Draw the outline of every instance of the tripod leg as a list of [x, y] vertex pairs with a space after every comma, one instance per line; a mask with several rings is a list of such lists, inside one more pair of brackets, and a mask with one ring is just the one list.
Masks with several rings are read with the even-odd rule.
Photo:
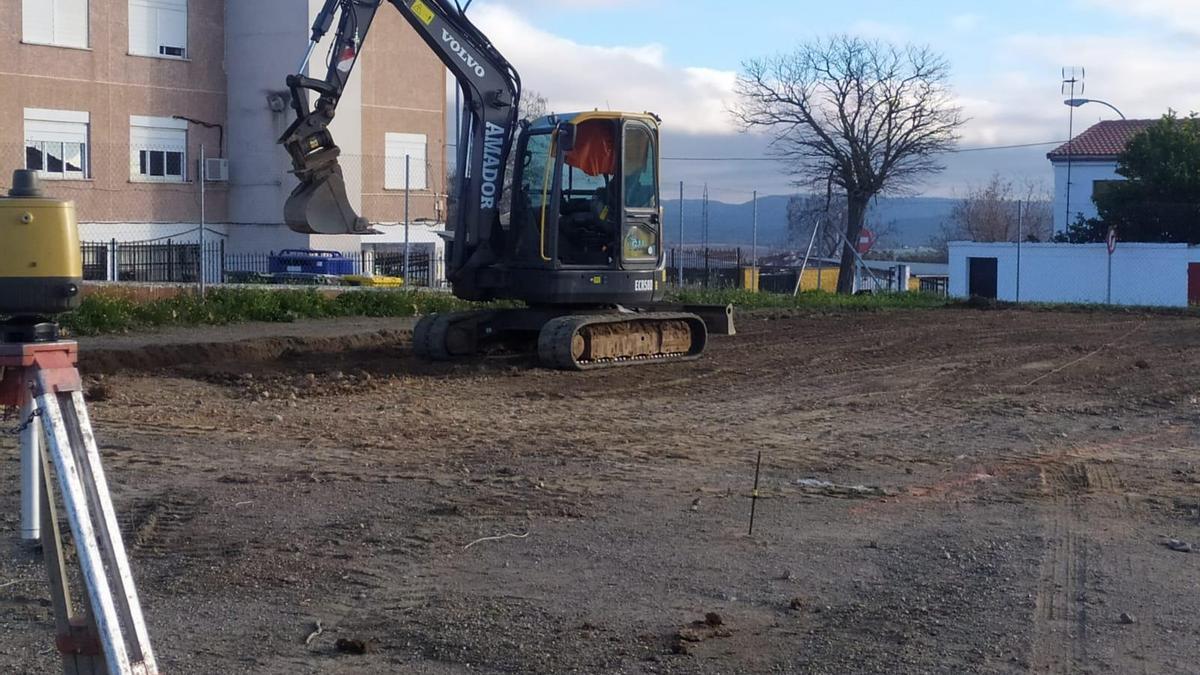
[[45, 453], [40, 453], [42, 484], [40, 492], [42, 549], [47, 572], [56, 626], [56, 643], [62, 657], [65, 675], [92, 675], [106, 672], [94, 622], [76, 615], [67, 574], [60, 527], [53, 497], [54, 493], [50, 460]]
[[143, 665], [146, 673], [156, 673], [157, 669], [138, 595], [99, 453], [82, 392], [74, 391], [59, 396], [68, 400], [63, 415], [72, 436], [72, 446], [76, 459], [89, 490], [92, 512], [97, 521], [97, 529], [103, 538], [101, 550], [105, 557], [105, 566], [114, 584], [114, 593], [122, 625], [132, 631], [130, 646], [130, 661]]
[[[99, 632], [109, 673], [116, 675], [130, 672], [130, 663], [110, 583], [109, 574], [100, 545], [104, 531], [99, 531], [89, 495], [91, 491], [83, 485], [92, 476], [83, 474], [76, 458], [77, 453], [72, 441], [79, 436], [79, 428], [69, 429], [60, 406], [60, 400], [71, 406], [71, 393], [58, 394], [43, 379], [45, 374], [39, 373], [39, 389], [42, 393], [36, 401], [43, 412], [42, 419], [49, 451], [54, 463], [65, 510], [68, 516], [82, 573]], [[72, 413], [71, 422], [78, 423]]]
[[[40, 509], [43, 502], [40, 495], [43, 483], [41, 475], [41, 444], [42, 440], [40, 424], [32, 423], [20, 434], [21, 508], [21, 537], [24, 542], [39, 541], [41, 520]], [[21, 409], [20, 420], [28, 420], [35, 409], [34, 400], [28, 396]]]

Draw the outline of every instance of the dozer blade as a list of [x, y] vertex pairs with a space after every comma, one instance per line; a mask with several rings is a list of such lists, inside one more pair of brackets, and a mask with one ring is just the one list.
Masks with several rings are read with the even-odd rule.
[[303, 179], [286, 201], [284, 214], [286, 223], [291, 230], [304, 234], [343, 235], [378, 234], [366, 219], [359, 216], [350, 204], [340, 166], [335, 164]]

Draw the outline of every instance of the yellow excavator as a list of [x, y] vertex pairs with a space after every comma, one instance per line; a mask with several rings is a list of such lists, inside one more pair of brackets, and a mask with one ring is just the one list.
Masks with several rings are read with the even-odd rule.
[[[525, 304], [523, 308], [460, 312], [423, 317], [414, 331], [414, 348], [421, 357], [442, 361], [501, 349], [535, 351], [542, 366], [574, 370], [700, 358], [710, 334], [733, 334], [732, 310], [726, 307], [665, 305], [666, 263], [660, 191], [659, 119], [651, 113], [587, 112], [546, 116], [531, 122], [519, 120], [521, 76], [465, 14], [467, 8], [449, 0], [326, 0], [313, 25], [310, 44], [297, 74], [287, 78], [296, 119], [279, 141], [290, 155], [299, 184], [286, 203], [285, 219], [291, 230], [312, 234], [370, 234], [372, 226], [351, 207], [338, 161], [340, 151], [328, 129], [378, 10], [392, 4], [453, 74], [464, 97], [461, 137], [457, 139], [457, 170], [448, 219], [447, 275], [457, 296], [472, 301], [513, 300]], [[317, 45], [335, 30], [325, 78], [304, 76]], [[514, 171], [507, 219], [501, 214], [508, 167]]]

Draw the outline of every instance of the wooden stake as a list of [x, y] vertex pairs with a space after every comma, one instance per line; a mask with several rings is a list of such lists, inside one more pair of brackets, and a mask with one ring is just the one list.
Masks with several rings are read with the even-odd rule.
[[759, 450], [757, 458], [756, 468], [753, 491], [751, 496], [752, 504], [750, 517], [749, 530], [748, 534], [752, 537], [756, 512], [756, 505], [759, 498], [759, 483], [762, 454]]

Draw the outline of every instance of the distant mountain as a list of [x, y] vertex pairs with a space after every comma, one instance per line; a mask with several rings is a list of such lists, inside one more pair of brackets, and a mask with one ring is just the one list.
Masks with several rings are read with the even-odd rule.
[[[940, 233], [957, 201], [952, 199], [923, 197], [891, 197], [875, 200], [868, 214], [868, 227], [881, 232], [891, 230], [880, 238], [879, 246], [889, 248], [910, 248], [926, 246]], [[753, 203], [733, 204], [709, 200], [709, 242], [713, 245], [743, 246], [752, 244]], [[787, 244], [787, 212], [788, 196], [768, 196], [758, 199], [758, 243], [764, 247], [780, 247]], [[702, 202], [698, 200], [684, 200], [684, 244], [699, 244], [702, 240]], [[664, 203], [668, 242], [676, 242], [679, 238], [679, 199]]]

